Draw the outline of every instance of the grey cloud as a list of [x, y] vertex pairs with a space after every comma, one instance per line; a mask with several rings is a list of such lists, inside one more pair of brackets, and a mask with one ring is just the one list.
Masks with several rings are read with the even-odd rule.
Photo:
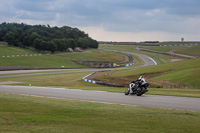
[[103, 26], [107, 30], [111, 31], [124, 32], [156, 31], [181, 32], [187, 32], [197, 30], [196, 26], [198, 25], [200, 13], [200, 7], [199, 9], [200, 1], [198, 0], [16, 0], [11, 2], [7, 1], [2, 3], [3, 5], [8, 6], [11, 10], [1, 9], [0, 16], [3, 18], [9, 17], [7, 18], [11, 20], [16, 19], [16, 21], [27, 20], [31, 21], [32, 20], [37, 21], [44, 24], [57, 23], [57, 25], [82, 26], [80, 27], [94, 27]]

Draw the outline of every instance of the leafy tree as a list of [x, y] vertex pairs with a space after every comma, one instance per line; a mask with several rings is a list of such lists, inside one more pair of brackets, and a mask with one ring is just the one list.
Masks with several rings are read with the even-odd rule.
[[33, 43], [35, 39], [40, 38], [40, 35], [35, 32], [33, 32], [30, 36], [30, 43], [32, 44]]
[[68, 48], [69, 48], [76, 49], [74, 48], [78, 45], [77, 44], [76, 40], [70, 38], [66, 41], [68, 41]]
[[52, 55], [57, 49], [57, 47], [55, 43], [51, 41], [51, 42], [48, 43], [49, 49], [47, 50], [51, 51]]
[[14, 45], [15, 39], [15, 34], [13, 32], [10, 32], [6, 33], [6, 34], [3, 38], [4, 42], [5, 41], [10, 45], [8, 46], [13, 45]]
[[42, 40], [40, 44], [40, 49], [45, 51], [46, 50], [48, 49], [48, 42]]
[[42, 40], [38, 38], [36, 38], [33, 43], [34, 48], [40, 50], [41, 50], [41, 44]]
[[68, 47], [69, 48], [73, 48], [73, 49], [78, 46], [84, 49], [89, 48], [98, 48], [98, 43], [97, 41], [92, 39], [84, 32], [79, 30], [80, 29], [69, 27], [70, 26], [56, 27], [52, 27], [49, 25], [33, 25], [33, 26], [22, 23], [21, 24], [15, 23], [7, 23], [3, 22], [5, 23], [0, 24], [0, 41], [7, 41], [10, 46], [13, 45], [23, 47], [33, 47], [39, 50], [51, 51], [53, 53], [56, 51], [66, 51]]

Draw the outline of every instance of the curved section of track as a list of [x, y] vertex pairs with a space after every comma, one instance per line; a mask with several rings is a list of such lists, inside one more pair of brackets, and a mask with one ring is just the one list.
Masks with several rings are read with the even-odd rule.
[[[24, 74], [10, 75], [6, 75], [0, 76], [0, 78], [14, 77], [29, 76], [44, 75], [59, 74], [72, 73], [87, 72], [102, 71], [109, 70], [113, 70], [111, 67], [110, 69], [108, 68], [106, 69], [100, 69], [96, 70], [90, 69], [88, 70], [74, 69], [74, 71], [70, 71], [58, 72], [52, 72], [40, 73]], [[146, 55], [135, 53], [127, 52], [117, 51], [115, 50], [101, 49], [104, 50], [115, 52], [119, 52], [128, 54], [132, 54], [137, 56], [141, 58], [144, 62], [145, 64], [141, 66], [138, 67], [141, 67], [149, 66], [153, 65], [157, 65], [157, 63], [150, 57]], [[129, 68], [113, 68], [116, 70], [131, 69]], [[28, 71], [27, 69], [26, 71]]]
[[114, 50], [104, 49], [100, 49], [103, 50], [115, 52], [119, 53], [118, 52], [122, 53], [135, 55], [139, 57], [143, 60], [145, 64], [143, 66], [139, 66], [141, 67], [155, 65], [157, 65], [157, 62], [150, 57], [146, 55], [142, 54], [135, 53], [129, 52], [120, 51]]
[[[37, 96], [44, 97], [55, 98], [68, 99], [86, 101], [96, 102], [103, 103], [120, 104], [125, 105], [142, 106], [155, 107], [164, 108], [177, 109], [195, 111], [200, 111], [200, 98], [178, 97], [170, 96], [148, 95], [144, 95], [140, 97], [136, 96], [126, 96], [122, 93], [116, 93], [100, 91], [90, 91], [82, 90], [70, 89], [56, 88], [42, 87], [20, 86], [10, 86], [0, 85], [0, 93], [9, 93], [25, 95]], [[139, 66], [141, 67], [153, 65], [156, 65], [156, 62], [148, 56], [140, 54], [126, 52], [129, 54], [133, 54], [142, 58], [145, 63], [143, 66]], [[43, 73], [35, 74], [13, 75], [6, 75], [10, 77], [17, 76], [27, 76], [38, 75], [51, 74], [70, 73], [77, 72], [96, 71], [94, 70], [75, 70], [77, 71], [63, 72], [55, 72]], [[102, 71], [103, 69], [99, 70], [95, 70], [98, 71]], [[125, 68], [118, 68], [121, 69], [127, 69]], [[1, 79], [4, 76], [0, 76]], [[105, 69], [108, 70], [110, 69]]]

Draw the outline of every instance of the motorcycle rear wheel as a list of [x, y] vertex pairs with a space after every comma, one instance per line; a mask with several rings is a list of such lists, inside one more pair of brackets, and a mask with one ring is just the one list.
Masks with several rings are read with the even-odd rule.
[[140, 96], [146, 92], [146, 89], [143, 87], [141, 87], [139, 91], [136, 92], [136, 95], [139, 96]]

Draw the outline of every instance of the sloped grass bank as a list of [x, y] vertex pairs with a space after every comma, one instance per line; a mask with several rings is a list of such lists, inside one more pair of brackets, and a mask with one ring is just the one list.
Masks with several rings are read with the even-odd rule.
[[10, 47], [6, 44], [0, 44], [0, 49], [1, 53], [0, 51], [0, 56], [7, 56], [16, 55], [31, 54], [40, 54], [40, 52], [35, 51], [31, 50], [18, 47], [13, 47], [15, 46]]
[[89, 49], [84, 52], [68, 53], [63, 53], [55, 54], [58, 56], [62, 58], [71, 59], [69, 60], [85, 61], [103, 61], [117, 63], [115, 62], [120, 62], [124, 61], [124, 57], [123, 55], [112, 52], [99, 50], [97, 49]]
[[187, 49], [187, 47], [177, 46], [141, 46], [142, 48], [147, 49], [158, 51], [164, 52], [168, 52], [172, 50], [176, 50]]
[[121, 62], [125, 60], [125, 58], [123, 55], [112, 52], [104, 51], [96, 49], [90, 49], [86, 50], [83, 52], [71, 52], [73, 53], [65, 52], [60, 52], [55, 54], [45, 55], [33, 50], [25, 49], [17, 47], [9, 47], [6, 45], [1, 45], [0, 48], [0, 67], [7, 67], [17, 66], [24, 67], [43, 68], [61, 68], [62, 65], [62, 68], [80, 68], [87, 67], [74, 62], [75, 61], [101, 61], [117, 63], [115, 62]]
[[176, 82], [188, 84], [189, 85], [193, 88], [195, 88], [200, 89], [200, 82], [199, 84], [200, 78], [200, 69], [198, 68], [192, 68], [190, 69], [186, 69], [173, 72], [166, 74], [153, 78], [151, 79], [153, 80], [164, 81], [162, 80], [167, 81]]
[[181, 59], [183, 58], [175, 57], [171, 56], [162, 54], [154, 53], [143, 51], [136, 50], [138, 49], [136, 48], [140, 46], [130, 46], [124, 45], [126, 46], [118, 45], [100, 45], [99, 47], [104, 49], [108, 49], [120, 51], [130, 52], [134, 53], [138, 53], [150, 56], [152, 58], [159, 64], [165, 64], [171, 62], [172, 59]]
[[[8, 47], [7, 45], [1, 44], [3, 46], [0, 46], [0, 67], [6, 67], [19, 66], [24, 67], [43, 68], [61, 68], [61, 66], [65, 66], [65, 68], [79, 68], [84, 67], [70, 60], [65, 59], [57, 57], [53, 55], [44, 55], [40, 52], [35, 51], [33, 50], [16, 47], [12, 46], [13, 47]], [[38, 55], [35, 55], [36, 54]], [[3, 57], [4, 56], [6, 57]], [[7, 57], [8, 56], [10, 57]]]
[[83, 66], [78, 64], [70, 60], [65, 59], [61, 58], [58, 58], [54, 56], [48, 55], [42, 55], [40, 56], [32, 56], [14, 57], [4, 58], [0, 58], [0, 62], [1, 62], [0, 66], [22, 66], [26, 67], [41, 68], [63, 68], [60, 66], [64, 66], [64, 68], [80, 68], [85, 66]]
[[128, 132], [143, 133], [161, 133], [159, 132], [166, 133], [168, 132], [175, 133], [179, 132], [184, 133], [194, 133], [199, 132], [200, 112], [194, 112], [177, 110], [163, 109], [144, 107], [131, 106], [119, 105], [112, 105], [96, 103], [75, 101], [70, 100], [54, 99], [44, 98], [25, 96], [6, 94], [0, 94], [0, 102], [1, 106], [0, 111], [0, 132], [8, 133], [17, 132], [23, 133], [32, 132], [42, 133], [46, 132], [57, 133], [67, 133], [65, 132], [74, 133], [80, 132], [83, 133], [92, 133], [96, 132], [101, 133], [124, 133]]
[[172, 50], [174, 50], [174, 53], [176, 53], [195, 56], [200, 56], [200, 45], [190, 45], [188, 46], [140, 46], [143, 48], [152, 50], [164, 52], [168, 52]]
[[190, 86], [193, 88], [199, 88], [200, 86], [200, 62], [200, 58], [196, 58], [198, 59], [192, 59], [179, 62], [176, 62], [165, 64], [154, 66], [145, 67], [136, 69], [125, 70], [117, 71], [113, 72], [112, 75], [103, 74], [96, 77], [96, 79], [101, 80], [105, 82], [121, 83], [125, 83], [127, 84], [136, 79], [141, 75], [143, 75], [151, 84], [152, 82], [153, 87], [161, 87], [163, 83], [174, 84], [174, 83], [181, 84], [185, 84]]
[[196, 56], [200, 56], [200, 45], [196, 45], [198, 46], [193, 46], [186, 49], [182, 49], [177, 51], [175, 51], [175, 53], [186, 54]]

